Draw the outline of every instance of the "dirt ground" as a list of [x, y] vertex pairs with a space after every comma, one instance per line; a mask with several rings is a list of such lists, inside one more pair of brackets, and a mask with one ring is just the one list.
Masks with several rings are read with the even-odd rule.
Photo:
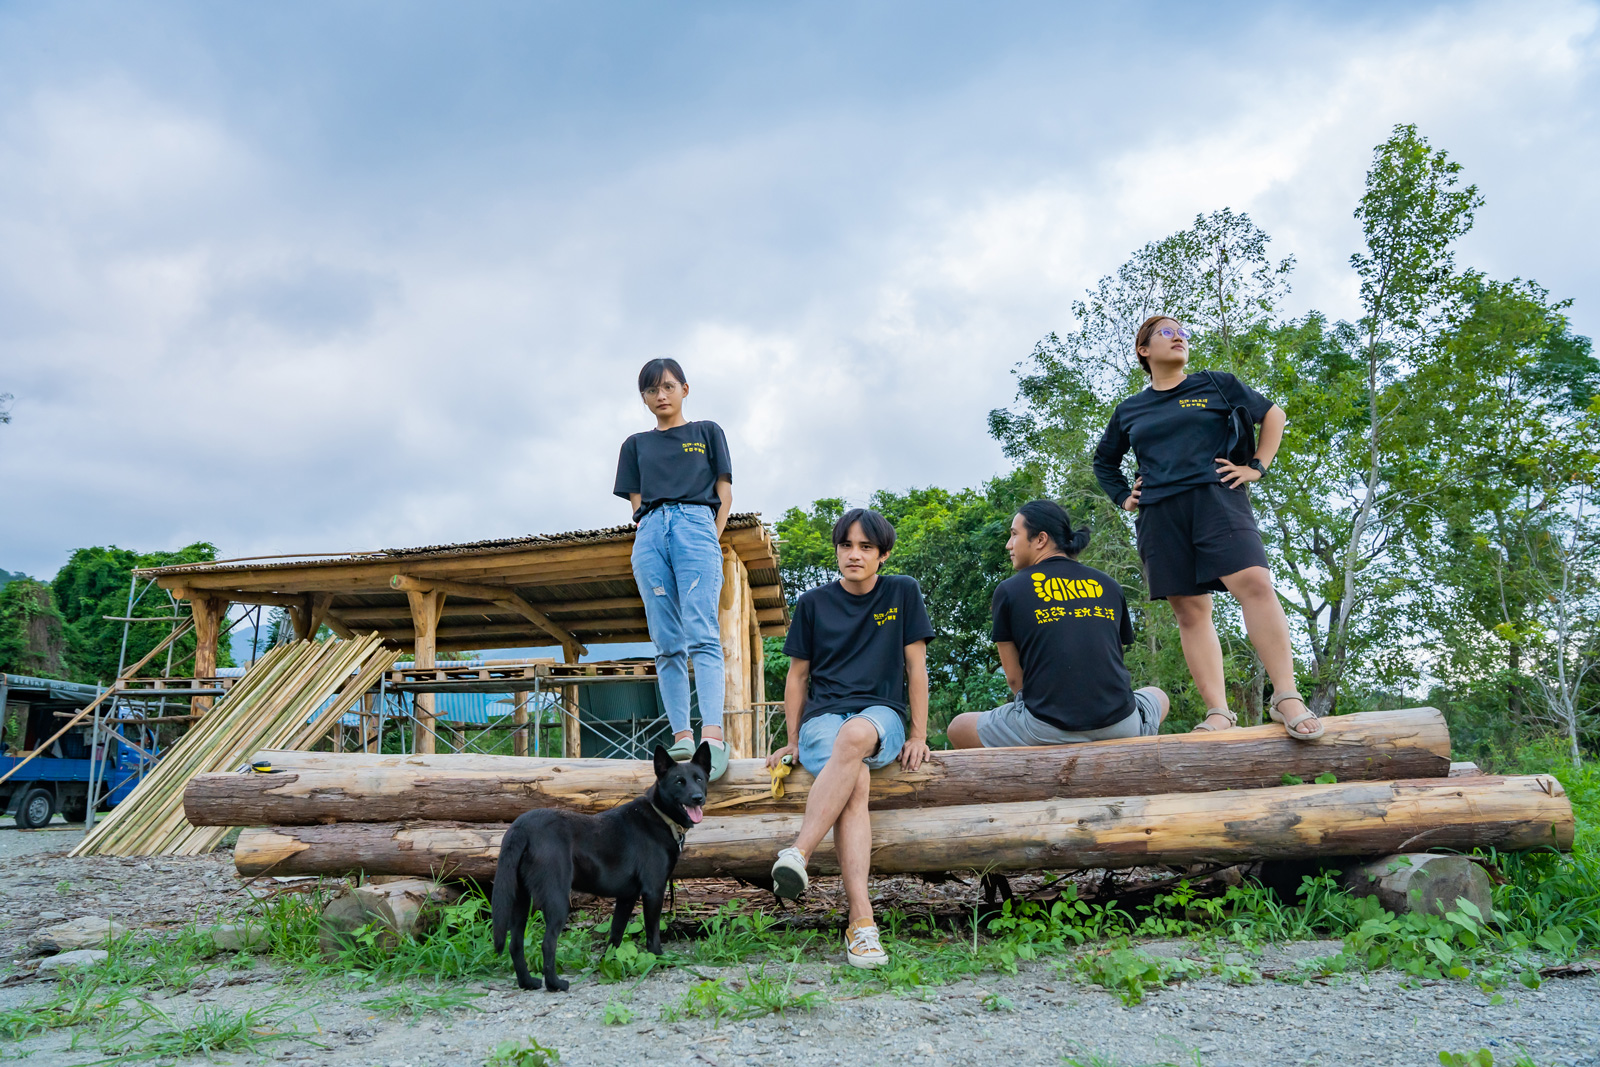
[[[744, 1022], [661, 1022], [661, 1012], [703, 977], [746, 974], [746, 966], [659, 969], [632, 988], [575, 974], [569, 994], [518, 991], [509, 967], [495, 980], [456, 983], [463, 991], [481, 993], [475, 1010], [411, 1021], [376, 1015], [362, 1003], [375, 994], [333, 982], [287, 983], [264, 961], [242, 971], [218, 967], [185, 991], [141, 991], [139, 995], [180, 1022], [207, 1008], [279, 1008], [307, 1038], [270, 1045], [264, 1053], [218, 1055], [213, 1063], [273, 1062], [344, 1067], [476, 1067], [502, 1041], [531, 1037], [560, 1051], [560, 1063], [579, 1067], [641, 1062], [731, 1064], [1076, 1064], [1115, 1067], [1170, 1063], [1203, 1067], [1360, 1064], [1434, 1065], [1440, 1051], [1493, 1050], [1496, 1064], [1509, 1065], [1523, 1052], [1539, 1067], [1600, 1064], [1600, 977], [1548, 980], [1538, 992], [1512, 985], [1497, 998], [1465, 982], [1426, 983], [1407, 989], [1393, 972], [1336, 976], [1303, 986], [1275, 980], [1237, 986], [1210, 978], [1155, 990], [1132, 1008], [1052, 963], [1024, 964], [1020, 973], [923, 988], [920, 995], [862, 994], [856, 985], [838, 980], [843, 950], [835, 962], [803, 962], [792, 972], [795, 992], [819, 991], [827, 1000], [814, 1010]], [[0, 1012], [49, 996], [51, 984], [23, 974], [16, 961], [25, 938], [39, 927], [85, 914], [111, 918], [133, 928], [157, 930], [230, 919], [245, 900], [227, 852], [190, 859], [69, 859], [64, 856], [80, 832], [60, 825], [31, 833], [0, 827]], [[89, 1042], [70, 1050], [68, 1034], [59, 1031], [0, 1046], [0, 1057], [41, 1065], [92, 1063], [102, 1056]], [[1264, 971], [1339, 950], [1337, 942], [1276, 946], [1247, 961]], [[930, 890], [953, 902], [975, 903], [976, 885], [953, 882]], [[1191, 954], [1185, 942], [1147, 945], [1158, 955]], [[632, 1014], [625, 1025], [604, 1022], [608, 1004]], [[199, 1056], [165, 1063], [207, 1063]]]

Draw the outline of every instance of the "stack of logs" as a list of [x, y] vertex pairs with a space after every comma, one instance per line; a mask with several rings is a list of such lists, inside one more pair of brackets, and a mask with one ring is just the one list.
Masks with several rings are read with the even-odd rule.
[[[1309, 743], [1290, 740], [1279, 725], [1045, 748], [940, 752], [914, 774], [893, 766], [873, 774], [873, 870], [879, 874], [981, 871], [1057, 870], [1374, 856], [1433, 850], [1570, 848], [1574, 827], [1571, 804], [1555, 779], [1545, 776], [1451, 776], [1449, 733], [1437, 709], [1421, 708], [1330, 717], [1324, 738]], [[191, 780], [185, 795], [186, 816], [195, 824], [245, 826], [234, 853], [242, 875], [350, 874], [493, 878], [500, 838], [516, 815], [539, 806], [599, 812], [638, 795], [654, 781], [650, 762], [540, 759], [467, 755], [393, 755], [269, 752], [272, 774], [206, 774]], [[811, 777], [797, 767], [776, 799], [762, 760], [732, 760], [728, 775], [712, 787], [705, 820], [690, 833], [675, 876], [765, 878], [776, 852], [797, 834]], [[828, 841], [811, 864], [818, 873], [838, 870]]]

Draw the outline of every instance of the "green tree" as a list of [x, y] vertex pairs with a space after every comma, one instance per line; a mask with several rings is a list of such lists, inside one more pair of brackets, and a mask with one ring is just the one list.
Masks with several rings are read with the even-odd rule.
[[63, 669], [64, 639], [61, 613], [56, 609], [50, 586], [24, 576], [18, 576], [0, 587], [0, 673], [15, 673], [51, 678], [61, 678]]
[[[65, 622], [67, 648], [65, 660], [69, 676], [74, 680], [104, 684], [116, 677], [125, 624], [113, 620], [127, 615], [127, 600], [131, 576], [135, 569], [216, 559], [215, 546], [200, 541], [174, 552], [140, 553], [112, 546], [77, 549], [52, 581], [55, 600]], [[187, 613], [187, 603], [173, 600], [165, 591], [141, 581], [141, 593], [131, 615], [145, 619]], [[134, 663], [163, 639], [169, 627], [160, 623], [134, 623], [129, 625], [126, 663]], [[195, 644], [192, 633], [173, 645], [172, 662], [175, 670], [190, 669]], [[217, 650], [217, 666], [234, 666], [229, 643], [222, 639]], [[141, 673], [152, 676], [164, 673], [167, 659], [161, 655]]]

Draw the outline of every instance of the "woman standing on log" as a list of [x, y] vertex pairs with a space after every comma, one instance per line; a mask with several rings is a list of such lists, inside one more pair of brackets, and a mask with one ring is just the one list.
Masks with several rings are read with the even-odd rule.
[[696, 748], [690, 721], [690, 687], [686, 661], [693, 656], [703, 735], [712, 752], [711, 780], [717, 780], [726, 772], [729, 754], [723, 739], [724, 665], [717, 612], [724, 575], [720, 539], [732, 508], [731, 461], [724, 432], [714, 421], [686, 421], [681, 409], [690, 389], [680, 364], [671, 358], [650, 360], [639, 373], [638, 386], [644, 404], [656, 416], [657, 428], [629, 436], [621, 449], [613, 494], [630, 500], [637, 528], [631, 567], [646, 610], [647, 627], [656, 651], [658, 685], [675, 739], [668, 751], [679, 763], [691, 759]]
[[[1230, 591], [1240, 603], [1248, 635], [1273, 684], [1270, 716], [1299, 741], [1320, 738], [1325, 729], [1298, 694], [1287, 620], [1274, 589], [1262, 540], [1248, 498], [1248, 485], [1262, 478], [1278, 452], [1286, 420], [1283, 410], [1227, 372], [1187, 373], [1189, 331], [1173, 318], [1159, 315], [1147, 319], [1136, 332], [1135, 349], [1141, 368], [1152, 379], [1149, 387], [1118, 405], [1095, 452], [1094, 469], [1099, 485], [1122, 509], [1136, 512], [1136, 541], [1152, 599], [1167, 599], [1177, 619], [1186, 662], [1209, 711], [1197, 731], [1225, 730], [1236, 725], [1237, 717], [1227, 706], [1222, 652], [1212, 619], [1212, 591]], [[1232, 462], [1229, 457], [1234, 424], [1245, 420], [1262, 428], [1252, 457], [1245, 437], [1235, 445]], [[1131, 446], [1139, 463], [1137, 476], [1131, 487], [1120, 466]]]

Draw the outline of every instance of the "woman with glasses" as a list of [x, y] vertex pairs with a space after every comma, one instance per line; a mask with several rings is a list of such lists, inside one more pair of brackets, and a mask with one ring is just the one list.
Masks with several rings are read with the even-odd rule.
[[648, 631], [656, 649], [658, 685], [675, 739], [668, 752], [679, 762], [689, 761], [696, 749], [690, 718], [689, 658], [693, 657], [703, 739], [709, 744], [712, 757], [711, 780], [719, 779], [727, 769], [728, 752], [723, 739], [724, 665], [717, 618], [724, 566], [720, 538], [732, 510], [731, 465], [726, 437], [715, 421], [687, 421], [681, 411], [690, 388], [679, 363], [671, 358], [650, 360], [639, 373], [638, 386], [643, 402], [656, 418], [656, 428], [631, 435], [621, 449], [613, 494], [630, 500], [637, 529], [631, 565], [645, 608]]
[[[1189, 331], [1169, 316], [1147, 318], [1136, 333], [1135, 348], [1140, 367], [1151, 379], [1149, 387], [1118, 405], [1095, 452], [1094, 469], [1099, 485], [1123, 509], [1136, 512], [1136, 539], [1151, 599], [1167, 599], [1177, 619], [1187, 666], [1209, 711], [1197, 731], [1226, 730], [1237, 724], [1236, 714], [1228, 708], [1221, 647], [1212, 619], [1212, 591], [1230, 591], [1240, 604], [1248, 635], [1272, 682], [1270, 716], [1298, 741], [1321, 738], [1325, 729], [1298, 694], [1287, 620], [1273, 586], [1263, 543], [1248, 499], [1248, 485], [1263, 477], [1279, 449], [1286, 420], [1283, 410], [1228, 373], [1207, 371], [1187, 373]], [[1239, 407], [1261, 428], [1254, 456], [1241, 465], [1227, 459], [1230, 430]], [[1139, 464], [1131, 487], [1120, 466], [1131, 447]]]

